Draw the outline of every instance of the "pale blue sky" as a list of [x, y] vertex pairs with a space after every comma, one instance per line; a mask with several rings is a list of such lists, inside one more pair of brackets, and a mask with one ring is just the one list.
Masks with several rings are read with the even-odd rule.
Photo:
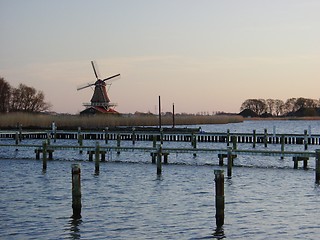
[[110, 100], [119, 104], [117, 110], [121, 112], [149, 111], [155, 112], [157, 108], [158, 96], [162, 95], [162, 111], [170, 111], [174, 102], [176, 111], [190, 113], [219, 111], [238, 112], [242, 102], [249, 98], [278, 98], [284, 100], [291, 97], [319, 98], [320, 34], [320, 0], [212, 0], [208, 1], [166, 0], [161, 1], [145, 0], [67, 0], [0, 0], [0, 74], [13, 86], [24, 83], [44, 92], [47, 100], [53, 104], [53, 111], [75, 113], [83, 110], [82, 103], [90, 101], [93, 92], [90, 88], [77, 92], [76, 87], [87, 82], [94, 82], [95, 78], [90, 64], [90, 60], [96, 60], [102, 78], [115, 74], [120, 73], [122, 78], [113, 82], [109, 92]]

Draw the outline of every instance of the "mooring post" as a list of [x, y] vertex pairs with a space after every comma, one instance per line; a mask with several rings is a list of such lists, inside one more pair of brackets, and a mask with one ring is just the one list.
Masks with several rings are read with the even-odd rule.
[[135, 129], [133, 126], [132, 131], [132, 144], [135, 145], [136, 137], [135, 133]]
[[268, 136], [267, 129], [264, 129], [264, 146], [267, 147], [268, 141]]
[[230, 144], [230, 129], [227, 129], [227, 135], [226, 139], [227, 145], [228, 147]]
[[80, 164], [72, 164], [72, 203], [73, 213], [72, 217], [75, 219], [80, 219], [81, 217], [81, 206], [82, 208], [81, 199], [81, 171]]
[[284, 159], [284, 152], [285, 142], [285, 138], [283, 134], [281, 136], [280, 142], [281, 140], [281, 159]]
[[98, 174], [99, 174], [99, 170], [100, 158], [99, 160], [100, 154], [100, 148], [98, 140], [96, 143], [95, 150], [95, 173]]
[[216, 195], [215, 198], [216, 216], [216, 224], [217, 230], [216, 228], [216, 233], [221, 233], [222, 226], [224, 225], [224, 212], [225, 206], [224, 187], [224, 171], [222, 170], [214, 170], [215, 178], [215, 191]]
[[157, 136], [155, 135], [153, 135], [153, 148], [156, 148], [157, 138]]
[[315, 183], [318, 184], [320, 183], [320, 149], [318, 149], [316, 150], [315, 167]]
[[22, 124], [19, 123], [19, 140], [21, 143], [22, 139]]
[[157, 175], [161, 175], [162, 171], [162, 160], [161, 162], [162, 154], [162, 145], [160, 145], [162, 144], [158, 145], [157, 156]]
[[232, 152], [232, 148], [230, 147], [228, 147], [227, 154], [227, 159], [228, 157], [227, 164], [227, 174], [228, 178], [231, 178], [232, 176], [232, 167], [233, 163]]
[[308, 135], [307, 130], [304, 130], [304, 150], [307, 150], [308, 148]]
[[[197, 140], [195, 135], [193, 133], [192, 135], [192, 141], [193, 149], [196, 150], [197, 146]], [[198, 155], [194, 152], [193, 155], [195, 157]]]
[[236, 151], [237, 147], [237, 136], [232, 136], [233, 149], [235, 149]]
[[253, 130], [253, 148], [257, 147], [256, 146], [256, 130]]
[[43, 165], [43, 170], [44, 172], [47, 168], [47, 141], [43, 141], [42, 148]]
[[163, 144], [163, 128], [160, 128], [160, 143]]
[[[117, 147], [119, 148], [121, 145], [121, 135], [119, 134], [117, 134]], [[120, 150], [118, 148], [117, 153], [118, 154], [120, 154]]]
[[52, 123], [52, 131], [54, 138], [54, 142], [56, 142], [57, 134], [57, 127], [54, 121]]
[[105, 130], [105, 144], [108, 144], [108, 127], [106, 127]]
[[273, 126], [273, 137], [272, 142], [273, 144], [276, 143], [276, 126]]
[[17, 148], [19, 144], [19, 134], [17, 131], [15, 134], [15, 139], [16, 149], [14, 150], [18, 151], [18, 148]]
[[81, 155], [83, 152], [82, 148], [83, 146], [83, 135], [81, 132], [78, 136], [78, 141], [80, 149], [79, 152]]

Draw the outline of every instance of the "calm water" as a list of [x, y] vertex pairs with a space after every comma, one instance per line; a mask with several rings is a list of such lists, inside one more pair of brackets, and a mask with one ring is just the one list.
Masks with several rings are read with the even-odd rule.
[[[169, 155], [169, 165], [164, 165], [161, 177], [156, 176], [156, 167], [150, 163], [150, 156], [146, 153], [125, 153], [109, 155], [109, 161], [100, 165], [100, 175], [94, 175], [94, 163], [86, 161], [86, 154], [81, 155], [76, 152], [67, 152], [53, 153], [56, 160], [48, 162], [48, 170], [42, 173], [42, 162], [34, 160], [34, 153], [29, 150], [0, 149], [0, 239], [213, 239], [215, 224], [214, 168], [219, 170], [217, 156], [199, 155], [195, 158], [190, 154]], [[310, 160], [310, 170], [294, 170], [292, 160], [288, 158], [281, 160], [276, 158], [240, 156], [236, 161], [232, 179], [225, 179], [225, 196], [226, 202], [224, 231], [227, 239], [318, 239], [320, 232], [320, 212], [318, 208], [320, 201], [320, 188], [314, 184], [314, 160]], [[255, 129], [261, 133], [265, 127], [271, 133], [275, 124], [277, 132], [294, 132], [301, 133], [309, 127], [313, 133], [320, 133], [320, 122], [293, 121], [285, 122], [247, 122], [239, 124], [217, 125], [206, 125], [201, 128], [206, 131], [225, 131], [229, 128], [233, 132], [247, 132]], [[82, 219], [77, 221], [72, 220], [71, 195], [71, 164], [75, 161], [81, 163], [82, 175]], [[202, 145], [208, 147], [226, 147], [211, 143]], [[303, 146], [297, 145], [289, 147], [303, 151]], [[247, 143], [238, 148], [251, 148]], [[281, 147], [269, 145], [269, 149]], [[131, 145], [130, 141], [121, 144]], [[138, 142], [137, 145], [150, 144]], [[174, 143], [180, 145], [189, 143]]]

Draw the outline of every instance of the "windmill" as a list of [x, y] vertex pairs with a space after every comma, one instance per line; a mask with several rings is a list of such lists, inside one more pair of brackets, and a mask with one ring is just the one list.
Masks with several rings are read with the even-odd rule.
[[120, 76], [120, 74], [117, 74], [102, 80], [99, 78], [95, 65], [93, 61], [91, 61], [91, 64], [94, 71], [95, 76], [97, 80], [93, 83], [88, 83], [77, 88], [78, 91], [89, 87], [93, 87], [94, 85], [94, 92], [91, 99], [90, 103], [85, 103], [83, 104], [86, 108], [87, 109], [80, 113], [87, 113], [100, 112], [104, 113], [111, 112], [117, 112], [112, 108], [116, 106], [116, 104], [110, 102], [110, 100], [107, 93], [107, 86], [106, 81], [108, 81], [115, 78]]

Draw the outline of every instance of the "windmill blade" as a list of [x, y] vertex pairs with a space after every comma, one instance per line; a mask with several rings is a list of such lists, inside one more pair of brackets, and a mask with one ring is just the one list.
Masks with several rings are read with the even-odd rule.
[[77, 91], [81, 90], [88, 87], [95, 85], [95, 83], [88, 83], [84, 85], [77, 88]]
[[111, 79], [114, 78], [121, 76], [119, 75], [121, 74], [118, 74], [114, 75], [103, 80], [101, 81], [106, 81]]
[[94, 61], [91, 61], [92, 66], [97, 80], [98, 78], [99, 80], [98, 75], [96, 69], [94, 65]]

